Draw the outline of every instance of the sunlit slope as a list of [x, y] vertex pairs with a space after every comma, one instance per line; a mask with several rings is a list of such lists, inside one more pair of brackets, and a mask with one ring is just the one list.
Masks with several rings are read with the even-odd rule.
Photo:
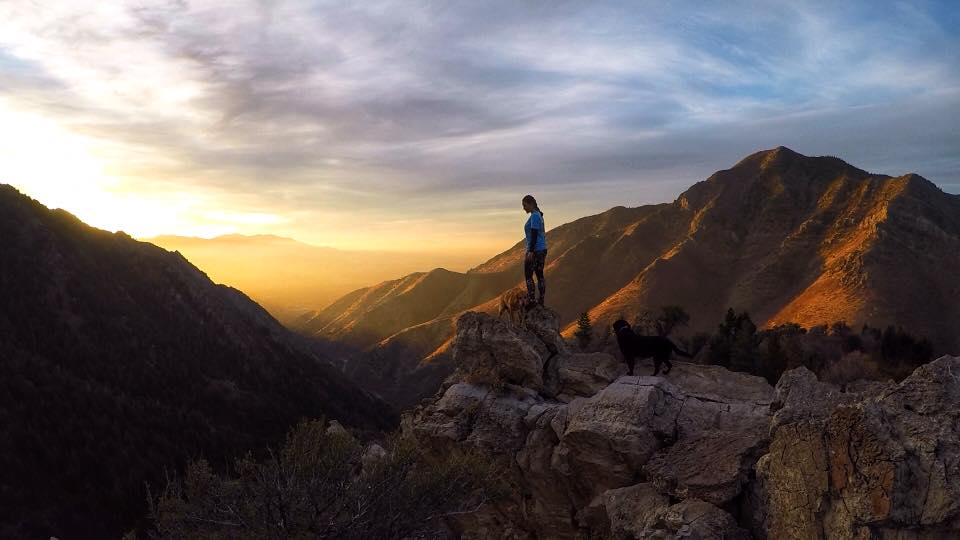
[[674, 205], [688, 216], [688, 232], [625, 286], [589, 311], [594, 319], [601, 321], [670, 303], [682, 305], [699, 319], [692, 322], [696, 329], [717, 320], [728, 307], [749, 311], [756, 320], [767, 325], [790, 321], [809, 326], [843, 320], [851, 324], [901, 324], [949, 349], [958, 346], [957, 285], [946, 277], [960, 270], [960, 204], [924, 178], [911, 174], [900, 177], [873, 175], [831, 157], [806, 157], [782, 147], [749, 156], [729, 170], [719, 172], [685, 192]]

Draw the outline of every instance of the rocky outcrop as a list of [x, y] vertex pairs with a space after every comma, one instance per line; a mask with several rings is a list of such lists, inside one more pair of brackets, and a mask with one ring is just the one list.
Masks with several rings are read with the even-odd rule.
[[544, 375], [546, 363], [555, 353], [548, 350], [544, 342], [531, 333], [519, 331], [513, 328], [510, 323], [477, 312], [468, 312], [458, 319], [453, 358], [463, 374], [471, 374], [488, 372], [506, 382], [539, 391], [544, 388]]
[[[960, 357], [944, 357], [920, 367], [900, 383], [869, 391], [812, 414], [798, 415], [794, 422], [774, 424], [770, 453], [757, 466], [757, 490], [766, 505], [757, 528], [771, 538], [960, 538]], [[802, 386], [809, 402], [832, 400], [825, 385], [808, 378]]]
[[518, 328], [508, 321], [475, 312], [467, 312], [458, 318], [453, 357], [458, 372], [453, 379], [470, 379], [482, 374], [498, 381], [531, 389], [567, 403], [577, 396], [590, 396], [614, 381], [625, 370], [615, 358], [605, 353], [572, 353], [558, 331], [559, 321], [557, 315], [551, 310], [538, 307], [527, 313], [524, 324]]
[[512, 492], [508, 498], [457, 518], [451, 525], [463, 538], [725, 538], [955, 538], [960, 530], [960, 358], [945, 357], [922, 367], [901, 383], [851, 385], [860, 391], [841, 392], [802, 367], [786, 373], [774, 389], [764, 379], [718, 367], [676, 362], [669, 376], [629, 376], [611, 355], [572, 353], [559, 336], [550, 310], [536, 309], [527, 328], [518, 328], [484, 314], [468, 313], [460, 317], [453, 353], [459, 368], [437, 396], [404, 416], [404, 432], [424, 447], [441, 454], [457, 446], [471, 446], [510, 463]]

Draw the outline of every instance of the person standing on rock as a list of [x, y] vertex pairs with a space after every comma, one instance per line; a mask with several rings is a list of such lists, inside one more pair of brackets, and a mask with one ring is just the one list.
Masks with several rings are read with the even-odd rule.
[[[536, 199], [531, 195], [525, 195], [522, 200], [523, 209], [530, 215], [525, 225], [525, 245], [524, 272], [528, 296], [527, 309], [531, 308], [536, 304], [544, 305], [545, 286], [544, 271], [547, 250], [543, 212], [539, 209]], [[535, 298], [534, 282], [533, 277], [535, 273], [537, 280], [537, 290], [539, 294], [539, 300]]]

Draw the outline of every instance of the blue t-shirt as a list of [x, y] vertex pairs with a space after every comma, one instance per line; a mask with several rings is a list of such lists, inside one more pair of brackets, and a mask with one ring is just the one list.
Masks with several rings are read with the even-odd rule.
[[547, 248], [545, 236], [545, 228], [542, 214], [538, 211], [535, 210], [531, 212], [525, 226], [525, 246], [529, 247], [531, 235], [531, 229], [537, 229], [538, 233], [536, 243], [534, 247], [534, 251], [546, 250]]

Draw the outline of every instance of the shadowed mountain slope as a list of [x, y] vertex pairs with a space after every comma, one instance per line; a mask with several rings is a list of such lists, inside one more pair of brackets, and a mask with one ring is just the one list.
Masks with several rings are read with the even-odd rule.
[[215, 467], [223, 467], [229, 458], [277, 444], [298, 418], [326, 416], [364, 430], [388, 429], [396, 423], [385, 405], [329, 366], [312, 341], [290, 332], [240, 291], [214, 283], [178, 253], [87, 226], [63, 210], [50, 210], [6, 185], [0, 185], [0, 417], [5, 432], [0, 441], [0, 537], [117, 538], [146, 514], [144, 482], [162, 487], [164, 467], [170, 472], [201, 454]]

